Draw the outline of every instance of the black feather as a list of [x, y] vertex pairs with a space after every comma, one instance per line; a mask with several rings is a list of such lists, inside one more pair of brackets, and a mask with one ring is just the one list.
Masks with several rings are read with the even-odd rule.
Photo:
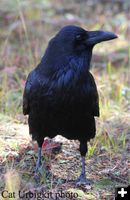
[[[40, 147], [45, 137], [48, 136], [52, 138], [58, 134], [62, 135], [69, 139], [78, 139], [80, 142], [81, 155], [85, 155], [87, 150], [87, 141], [94, 137], [96, 133], [95, 120], [94, 116], [99, 116], [99, 99], [96, 85], [94, 79], [92, 75], [89, 71], [92, 54], [92, 50], [94, 46], [94, 43], [92, 43], [91, 35], [89, 35], [89, 32], [79, 27], [73, 26], [65, 27], [50, 41], [45, 53], [40, 63], [28, 76], [25, 88], [23, 99], [23, 113], [29, 115], [29, 129], [33, 139], [37, 140]], [[95, 31], [94, 33], [94, 38], [96, 36]], [[91, 42], [89, 45], [89, 39]], [[98, 37], [97, 36], [99, 42], [99, 35]], [[97, 33], [98, 36], [98, 30]], [[103, 37], [104, 40], [104, 34]]]

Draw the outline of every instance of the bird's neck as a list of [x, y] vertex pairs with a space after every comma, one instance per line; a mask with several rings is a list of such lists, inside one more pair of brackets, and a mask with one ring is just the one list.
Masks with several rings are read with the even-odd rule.
[[[53, 60], [51, 55], [51, 57], [43, 57], [43, 58], [39, 66], [37, 67], [41, 70], [38, 70], [40, 74], [44, 76], [44, 79], [41, 80], [46, 80], [46, 81], [47, 87], [52, 88], [55, 90], [61, 90], [67, 88], [67, 90], [72, 88], [75, 87], [76, 84], [80, 83], [84, 84], [86, 77], [89, 72], [90, 64], [92, 55], [92, 51], [88, 51], [90, 52], [85, 52], [81, 55], [76, 54], [74, 55], [65, 56], [57, 58], [53, 57]], [[48, 59], [50, 58], [51, 60]], [[50, 81], [51, 79], [51, 83]]]
[[92, 56], [92, 50], [88, 49], [90, 50], [87, 50], [82, 53], [78, 54], [64, 55], [60, 55], [60, 53], [57, 57], [56, 55], [45, 54], [41, 61], [40, 67], [42, 72], [48, 76], [52, 76], [58, 72], [59, 74], [59, 70], [61, 74], [67, 72], [68, 70], [72, 70], [77, 76], [86, 72], [89, 71], [90, 67], [90, 64]]
[[81, 54], [80, 53], [80, 57], [77, 53], [77, 55], [70, 56], [69, 59], [69, 64], [72, 69], [78, 74], [81, 74], [86, 72], [89, 71], [90, 67], [91, 60], [92, 56], [92, 51], [90, 51], [86, 52], [88, 51], [84, 52]]

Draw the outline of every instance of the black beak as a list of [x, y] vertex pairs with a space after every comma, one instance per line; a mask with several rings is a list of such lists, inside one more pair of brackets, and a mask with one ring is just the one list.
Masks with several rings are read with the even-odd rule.
[[109, 32], [100, 30], [98, 31], [88, 31], [87, 33], [88, 37], [86, 41], [86, 44], [89, 45], [94, 45], [101, 42], [110, 40], [114, 39], [118, 37], [117, 35], [111, 32]]

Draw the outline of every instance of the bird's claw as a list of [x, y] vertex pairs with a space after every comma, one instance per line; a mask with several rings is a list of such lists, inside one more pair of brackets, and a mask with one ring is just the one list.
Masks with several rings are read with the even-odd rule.
[[76, 181], [76, 186], [87, 185], [91, 186], [90, 185], [94, 182], [92, 180], [88, 179], [87, 179], [85, 175], [80, 175], [80, 176]]
[[37, 184], [40, 183], [40, 175], [39, 174], [35, 172], [34, 177], [34, 179]]
[[43, 166], [45, 167], [40, 166], [36, 166], [36, 168], [34, 174], [34, 178], [37, 183], [40, 182], [40, 177], [42, 177], [47, 178], [51, 176], [51, 173], [46, 165]]

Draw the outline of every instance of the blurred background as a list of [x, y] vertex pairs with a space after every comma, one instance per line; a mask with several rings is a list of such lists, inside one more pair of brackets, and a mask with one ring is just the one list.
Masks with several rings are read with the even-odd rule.
[[[119, 37], [117, 40], [101, 44], [96, 46], [94, 52], [94, 56], [92, 65], [94, 67], [99, 71], [113, 70], [109, 68], [114, 68], [115, 76], [115, 80], [120, 85], [116, 85], [113, 92], [115, 96], [123, 95], [127, 90], [127, 85], [122, 86], [121, 78], [118, 74], [121, 68], [123, 68], [123, 74], [128, 66], [128, 40], [130, 27], [128, 10], [130, 5], [128, 0], [120, 1], [122, 0], [81, 0], [83, 1], [75, 0], [22, 0], [0, 0], [0, 24], [1, 28], [0, 35], [0, 88], [0, 109], [1, 113], [10, 115], [17, 118], [17, 115], [21, 113], [21, 108], [22, 92], [27, 75], [31, 69], [33, 69], [40, 61], [49, 40], [62, 27], [68, 24], [72, 24], [81, 26], [86, 29], [91, 30], [103, 29], [115, 32]], [[128, 73], [126, 73], [124, 80], [128, 79]], [[113, 78], [113, 71], [111, 75]], [[109, 92], [108, 88], [106, 92]]]
[[[126, 164], [128, 157], [128, 135], [130, 132], [130, 77], [129, 55], [130, 49], [129, 43], [130, 35], [130, 16], [129, 11], [130, 5], [129, 0], [54, 0], [0, 0], [0, 159], [1, 163], [0, 168], [1, 172], [5, 173], [5, 164], [7, 164], [7, 159], [13, 161], [15, 166], [25, 177], [25, 172], [26, 166], [23, 166], [23, 163], [27, 165], [29, 159], [34, 154], [31, 148], [30, 154], [26, 155], [26, 159], [19, 153], [19, 149], [23, 144], [27, 143], [27, 139], [28, 131], [26, 118], [22, 115], [22, 98], [25, 82], [28, 74], [39, 62], [51, 37], [64, 26], [69, 24], [78, 25], [88, 30], [95, 30], [102, 29], [116, 33], [118, 35], [118, 39], [104, 43], [98, 44], [94, 49], [94, 53], [92, 61], [92, 72], [95, 78], [98, 88], [100, 99], [100, 105], [101, 115], [99, 120], [97, 120], [97, 136], [90, 145], [88, 156], [90, 163], [102, 152], [106, 156], [104, 159], [105, 167], [111, 167], [116, 171], [112, 171], [112, 182], [115, 178], [119, 181], [129, 178]], [[100, 165], [97, 165], [95, 171], [101, 171]], [[107, 182], [102, 182], [102, 185], [111, 184], [110, 180]], [[99, 175], [106, 177], [105, 171]], [[21, 162], [18, 163], [16, 158], [20, 158]], [[0, 187], [4, 187], [2, 182]], [[36, 162], [33, 162], [33, 167]], [[61, 165], [65, 162], [60, 162]], [[27, 178], [30, 175], [26, 174]], [[92, 170], [90, 174], [94, 172]], [[119, 166], [114, 168], [114, 166]]]

